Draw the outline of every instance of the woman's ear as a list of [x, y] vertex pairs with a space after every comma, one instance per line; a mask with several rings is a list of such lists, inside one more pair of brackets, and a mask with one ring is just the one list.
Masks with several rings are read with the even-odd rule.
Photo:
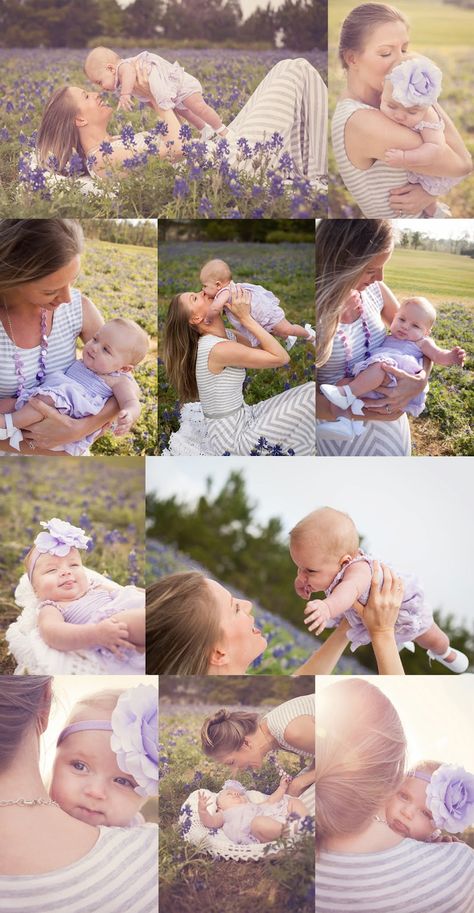
[[357, 60], [357, 55], [355, 51], [349, 50], [345, 50], [343, 54], [344, 61], [348, 69], [349, 68], [354, 68], [356, 64]]
[[48, 724], [51, 707], [52, 693], [52, 683], [50, 679], [46, 684], [44, 688], [44, 706], [39, 713], [37, 723], [37, 728], [40, 735], [46, 731]]
[[226, 651], [221, 648], [223, 647], [216, 646], [211, 652], [209, 660], [209, 665], [222, 667], [228, 664], [228, 655]]
[[76, 126], [79, 127], [86, 126], [88, 122], [86, 118], [81, 115], [76, 115], [74, 121]]

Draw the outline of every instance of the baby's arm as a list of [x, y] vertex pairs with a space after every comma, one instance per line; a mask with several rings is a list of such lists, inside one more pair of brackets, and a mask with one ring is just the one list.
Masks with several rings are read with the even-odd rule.
[[114, 395], [119, 407], [119, 412], [118, 419], [123, 427], [124, 421], [128, 431], [140, 416], [141, 408], [139, 400], [139, 388], [132, 376], [127, 374], [121, 374], [117, 376], [103, 376], [107, 383], [113, 391]]
[[336, 617], [351, 608], [354, 603], [369, 585], [371, 578], [370, 567], [366, 561], [360, 561], [350, 566], [345, 573], [344, 578], [335, 588], [331, 595], [324, 600], [315, 599], [306, 605], [304, 623], [308, 626], [308, 630], [320, 634], [324, 629], [328, 620]]
[[120, 66], [119, 72], [120, 74], [120, 98], [117, 110], [123, 109], [127, 110], [131, 110], [134, 108], [131, 100], [136, 81], [136, 72], [134, 64], [130, 62], [123, 62]]
[[219, 828], [223, 826], [224, 822], [224, 818], [221, 812], [213, 814], [209, 812], [207, 807], [212, 800], [202, 792], [199, 792], [198, 807], [198, 812], [201, 823], [206, 827], [211, 828]]
[[440, 348], [430, 337], [426, 337], [418, 343], [418, 345], [423, 354], [436, 364], [444, 366], [463, 365], [467, 352], [458, 346], [456, 346], [449, 350]]
[[267, 803], [276, 802], [283, 798], [287, 791], [292, 779], [289, 775], [285, 774], [280, 778], [280, 783], [276, 790], [271, 794], [265, 797], [265, 799], [261, 802]]
[[420, 135], [423, 140], [423, 144], [415, 149], [387, 149], [384, 158], [387, 163], [395, 167], [404, 167], [415, 168], [418, 166], [430, 166], [435, 164], [438, 154], [446, 145], [443, 129], [439, 129], [440, 119], [435, 109], [432, 107], [424, 114], [423, 121], [426, 123], [433, 123], [433, 128], [425, 127], [421, 130]]
[[113, 652], [118, 652], [121, 647], [129, 647], [127, 624], [118, 623], [110, 619], [106, 619], [98, 623], [83, 624], [79, 625], [65, 622], [59, 609], [50, 603], [40, 607], [38, 624], [40, 635], [49, 646], [60, 651], [69, 651], [100, 646], [106, 647]]

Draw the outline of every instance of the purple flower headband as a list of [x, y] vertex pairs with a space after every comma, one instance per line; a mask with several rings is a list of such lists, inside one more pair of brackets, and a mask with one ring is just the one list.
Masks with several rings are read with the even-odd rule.
[[158, 725], [157, 692], [153, 685], [140, 685], [129, 689], [120, 695], [110, 720], [87, 720], [73, 723], [63, 729], [58, 738], [58, 747], [67, 736], [76, 732], [91, 730], [103, 730], [111, 732], [111, 748], [115, 752], [119, 768], [125, 773], [132, 775], [139, 785], [133, 788], [142, 798], [157, 795], [158, 785]]
[[441, 70], [430, 60], [425, 57], [409, 58], [396, 66], [384, 77], [392, 83], [392, 99], [406, 108], [416, 106], [430, 106], [436, 102], [441, 90], [442, 76]]
[[28, 577], [31, 582], [36, 563], [40, 555], [48, 553], [60, 557], [66, 556], [72, 548], [86, 549], [92, 538], [85, 534], [83, 530], [57, 518], [52, 518], [49, 522], [41, 521], [40, 525], [46, 528], [48, 532], [42, 531], [36, 536], [30, 558], [28, 572]]
[[436, 826], [452, 833], [460, 833], [468, 827], [474, 824], [474, 775], [468, 772], [461, 766], [442, 764], [430, 775], [424, 771], [416, 770], [409, 771], [408, 775], [426, 781], [428, 785], [426, 791], [426, 804], [431, 813]]

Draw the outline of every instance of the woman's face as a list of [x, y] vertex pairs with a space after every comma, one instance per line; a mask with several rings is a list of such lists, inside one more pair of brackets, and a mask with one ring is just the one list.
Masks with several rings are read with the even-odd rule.
[[382, 91], [384, 78], [391, 68], [403, 60], [407, 52], [409, 41], [408, 31], [406, 25], [400, 21], [384, 23], [372, 30], [367, 37], [363, 50], [350, 52], [349, 59], [349, 70], [356, 72], [362, 83], [377, 91]]
[[69, 89], [70, 96], [76, 108], [76, 125], [79, 127], [89, 124], [95, 126], [103, 125], [105, 127], [113, 112], [113, 110], [104, 100], [100, 92], [91, 92], [83, 88], [74, 86]]
[[261, 767], [265, 757], [270, 747], [254, 744], [254, 737], [250, 735], [245, 738], [240, 749], [234, 751], [223, 753], [215, 757], [216, 762], [223, 764], [232, 771], [249, 769], [258, 769]]
[[210, 300], [206, 294], [202, 291], [198, 292], [199, 293], [189, 292], [182, 293], [180, 297], [181, 303], [188, 315], [190, 323], [197, 324], [203, 321], [207, 314], [209, 308]]
[[220, 633], [220, 643], [215, 646], [227, 655], [229, 664], [232, 668], [240, 667], [243, 675], [252, 661], [262, 654], [267, 645], [267, 641], [257, 627], [251, 613], [252, 607], [252, 602], [235, 598], [230, 592], [217, 582], [206, 578], [206, 582], [219, 615]]
[[17, 286], [12, 291], [9, 297], [13, 300], [36, 307], [40, 307], [53, 312], [61, 303], [71, 303], [71, 287], [79, 275], [81, 264], [80, 256], [76, 255], [68, 264], [56, 271], [40, 279]]
[[355, 287], [358, 292], [363, 290], [376, 281], [383, 281], [384, 275], [384, 267], [392, 255], [392, 250], [388, 251], [389, 252], [379, 254], [371, 259], [365, 268], [358, 281]]

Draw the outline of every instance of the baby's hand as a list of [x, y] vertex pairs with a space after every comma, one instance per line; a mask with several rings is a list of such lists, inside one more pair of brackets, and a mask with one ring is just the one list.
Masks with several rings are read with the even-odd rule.
[[122, 436], [129, 432], [140, 415], [140, 407], [138, 406], [135, 408], [130, 407], [120, 411], [117, 417], [114, 433], [117, 436]]
[[132, 646], [128, 640], [129, 636], [128, 626], [123, 622], [111, 618], [103, 620], [96, 625], [96, 642], [98, 646], [107, 647], [112, 653], [120, 653], [120, 648], [126, 648]]
[[132, 111], [134, 106], [131, 95], [120, 95], [119, 102], [116, 110], [121, 110]]
[[312, 590], [310, 585], [301, 583], [297, 577], [294, 582], [294, 587], [297, 594], [300, 598], [307, 600], [311, 597]]
[[401, 168], [405, 167], [404, 155], [404, 151], [399, 149], [395, 149], [391, 148], [386, 150], [384, 154], [384, 161], [391, 166], [397, 168]]
[[449, 352], [448, 357], [448, 365], [463, 365], [466, 357], [466, 353], [463, 349], [458, 346], [456, 346]]
[[286, 792], [292, 779], [289, 775], [285, 773], [281, 777], [279, 786], [281, 787], [286, 794]]
[[211, 801], [210, 797], [206, 796], [206, 795], [203, 791], [199, 791], [198, 800], [198, 813], [206, 812]]
[[329, 609], [326, 605], [325, 600], [316, 599], [308, 603], [305, 609], [305, 615], [308, 616], [304, 619], [304, 623], [308, 626], [308, 631], [314, 631], [315, 635], [319, 635], [327, 627], [327, 621], [331, 618]]

